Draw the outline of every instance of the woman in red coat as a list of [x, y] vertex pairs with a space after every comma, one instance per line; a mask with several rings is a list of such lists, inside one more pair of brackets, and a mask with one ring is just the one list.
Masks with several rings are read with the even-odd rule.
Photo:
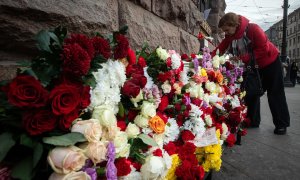
[[[274, 133], [280, 135], [286, 134], [286, 130], [290, 123], [290, 118], [285, 95], [281, 62], [279, 58], [279, 51], [268, 39], [264, 32], [257, 24], [249, 23], [248, 19], [240, 15], [233, 13], [227, 13], [220, 19], [218, 27], [222, 29], [225, 34], [225, 38], [212, 53], [213, 57], [219, 49], [219, 55], [229, 52], [234, 55], [230, 60], [242, 60], [245, 64], [249, 63], [251, 54], [248, 52], [248, 48], [252, 49], [257, 64], [258, 64], [260, 73], [262, 77], [262, 82], [264, 90], [267, 91], [268, 102], [272, 115], [275, 128]], [[248, 116], [251, 120], [251, 127], [259, 127], [261, 117], [260, 116], [260, 97], [250, 97], [246, 95], [245, 100], [246, 104], [248, 107]]]

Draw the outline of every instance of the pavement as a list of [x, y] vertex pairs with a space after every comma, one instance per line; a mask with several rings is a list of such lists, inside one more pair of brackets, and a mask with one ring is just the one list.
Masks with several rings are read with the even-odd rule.
[[231, 148], [225, 147], [224, 148], [222, 159], [223, 160], [221, 170], [218, 172], [213, 172], [212, 179], [215, 180], [300, 180], [300, 84], [298, 84], [294, 87], [286, 87], [285, 89], [291, 120], [291, 125], [288, 129], [286, 135], [276, 135], [273, 133], [274, 127], [270, 110], [268, 104], [266, 94], [261, 99], [261, 124], [259, 128], [248, 129], [248, 134], [242, 138], [242, 145], [237, 145]]

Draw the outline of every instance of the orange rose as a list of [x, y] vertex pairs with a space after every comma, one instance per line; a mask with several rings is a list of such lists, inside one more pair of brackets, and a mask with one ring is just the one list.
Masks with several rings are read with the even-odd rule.
[[220, 85], [222, 83], [224, 78], [221, 72], [219, 71], [218, 71], [215, 73], [217, 81]]
[[159, 116], [155, 115], [154, 117], [149, 120], [149, 125], [151, 129], [155, 132], [159, 134], [164, 132], [165, 128], [165, 123]]

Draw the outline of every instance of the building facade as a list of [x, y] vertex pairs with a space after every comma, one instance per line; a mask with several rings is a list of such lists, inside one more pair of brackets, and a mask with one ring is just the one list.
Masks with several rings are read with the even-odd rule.
[[[299, 8], [294, 11], [288, 15], [287, 27], [286, 32], [287, 30], [287, 40], [286, 45], [287, 45], [286, 49], [287, 55], [290, 59], [290, 62], [294, 62], [293, 61], [297, 62], [299, 67], [300, 67], [300, 8]], [[280, 51], [282, 48], [282, 42], [283, 20], [281, 20], [270, 27], [266, 32], [269, 38], [277, 47]]]

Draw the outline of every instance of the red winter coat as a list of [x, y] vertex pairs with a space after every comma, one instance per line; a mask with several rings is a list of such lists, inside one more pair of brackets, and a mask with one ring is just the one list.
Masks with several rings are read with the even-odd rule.
[[[251, 44], [256, 60], [256, 61], [260, 68], [263, 68], [269, 65], [276, 60], [277, 56], [279, 55], [279, 51], [268, 39], [266, 35], [262, 29], [256, 24], [252, 23], [251, 22], [250, 24], [248, 19], [244, 17], [239, 15], [239, 18], [240, 24], [237, 28], [235, 34], [231, 36], [229, 35], [225, 36], [225, 38], [212, 53], [213, 57], [216, 53], [217, 49], [219, 49], [219, 54], [222, 55], [225, 53], [226, 49], [230, 46], [232, 41], [235, 40], [242, 38], [244, 34], [246, 28], [248, 25], [248, 30], [247, 35], [248, 39], [250, 39], [252, 43]], [[249, 55], [245, 55], [241, 57], [240, 57], [243, 62], [247, 64], [250, 60]]]

